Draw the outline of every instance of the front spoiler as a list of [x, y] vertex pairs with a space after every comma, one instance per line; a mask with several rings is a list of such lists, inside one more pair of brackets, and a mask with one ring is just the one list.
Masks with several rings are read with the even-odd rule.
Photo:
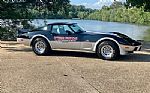
[[142, 46], [143, 45], [135, 46], [123, 45], [120, 44], [120, 54], [123, 55], [127, 54], [128, 53], [133, 53], [135, 51], [140, 51]]

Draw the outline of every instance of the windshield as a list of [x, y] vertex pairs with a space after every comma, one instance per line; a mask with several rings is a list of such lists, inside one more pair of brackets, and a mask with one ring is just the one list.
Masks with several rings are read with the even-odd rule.
[[71, 26], [70, 24], [70, 28], [76, 33], [85, 32], [83, 29], [76, 24], [72, 24]]

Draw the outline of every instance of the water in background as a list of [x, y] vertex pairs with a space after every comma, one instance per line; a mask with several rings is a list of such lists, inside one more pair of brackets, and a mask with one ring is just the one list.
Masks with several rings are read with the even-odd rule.
[[[47, 21], [47, 25], [48, 23], [61, 22], [70, 22], [77, 23], [87, 31], [102, 32], [119, 32], [125, 34], [134, 39], [139, 40], [143, 40], [145, 33], [145, 31], [150, 27], [146, 26], [142, 26], [130, 24], [119, 23], [115, 22], [107, 22], [92, 20], [72, 20], [66, 19], [68, 20], [64, 19], [62, 20], [60, 19], [49, 19], [45, 21]], [[44, 24], [45, 24], [43, 19], [36, 19], [32, 21], [33, 22], [31, 23], [37, 27], [44, 26]]]

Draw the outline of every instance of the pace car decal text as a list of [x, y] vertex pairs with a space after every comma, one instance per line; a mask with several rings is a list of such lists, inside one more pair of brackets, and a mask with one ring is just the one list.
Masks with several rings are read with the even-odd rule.
[[53, 38], [55, 39], [53, 40], [58, 41], [68, 41], [73, 42], [78, 40], [78, 37], [63, 37], [57, 36]]

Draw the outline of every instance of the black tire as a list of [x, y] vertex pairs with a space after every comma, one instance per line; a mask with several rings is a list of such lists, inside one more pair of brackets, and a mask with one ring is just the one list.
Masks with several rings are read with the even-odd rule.
[[[50, 54], [51, 50], [49, 43], [43, 38], [36, 38], [33, 42], [32, 46], [32, 50], [33, 50], [35, 54], [39, 55], [43, 56], [41, 55], [46, 55]], [[43, 45], [43, 50], [41, 52], [37, 47], [38, 45], [36, 44], [39, 44], [40, 42], [42, 47]]]
[[99, 58], [106, 60], [114, 60], [118, 58], [120, 54], [119, 48], [117, 44], [112, 41], [103, 41], [103, 42], [99, 44], [97, 48], [96, 53], [97, 54]]

